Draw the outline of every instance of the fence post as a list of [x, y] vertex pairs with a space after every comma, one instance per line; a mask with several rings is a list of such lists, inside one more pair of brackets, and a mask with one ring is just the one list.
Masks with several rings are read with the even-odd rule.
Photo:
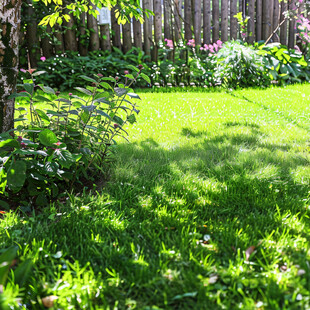
[[210, 1], [212, 0], [203, 0], [203, 43], [206, 44], [210, 44], [211, 40], [211, 5]]
[[112, 37], [112, 42], [113, 46], [118, 48], [120, 49], [122, 48], [121, 39], [120, 25], [119, 25], [115, 16], [116, 7], [115, 7], [111, 9], [111, 19]]
[[[286, 45], [287, 45], [287, 20], [285, 20], [281, 26], [280, 29], [280, 40], [281, 44]], [[281, 3], [281, 8], [280, 21], [281, 23], [284, 19], [286, 17], [282, 14], [286, 11], [287, 11], [287, 2], [286, 4], [283, 0]]]
[[[150, 56], [151, 54], [152, 33], [152, 16], [147, 17], [146, 13], [144, 13], [143, 36], [144, 34], [144, 51], [146, 55]], [[152, 10], [152, 1], [150, 0], [143, 0], [143, 8], [144, 10], [149, 9], [147, 10]]]
[[155, 43], [154, 60], [157, 61], [158, 59], [158, 50], [159, 44], [162, 40], [162, 13], [161, 0], [154, 0], [153, 5], [153, 11], [155, 15], [154, 18], [154, 29], [155, 39]]
[[132, 48], [132, 39], [131, 28], [131, 24], [130, 22], [126, 22], [126, 23], [122, 25], [123, 43], [123, 52], [126, 53]]
[[181, 16], [182, 4], [182, 0], [174, 0], [174, 38], [175, 42], [177, 42], [182, 39], [182, 27], [180, 18]]
[[133, 17], [133, 26], [134, 42], [134, 46], [140, 49], [142, 49], [142, 32], [141, 25], [140, 21]]
[[219, 40], [219, 0], [213, 0], [212, 3], [212, 13], [213, 23], [212, 34], [212, 38], [213, 42], [217, 42], [215, 41]]
[[189, 40], [192, 39], [192, 32], [191, 28], [192, 22], [191, 5], [191, 0], [184, 0], [184, 24], [185, 36], [185, 40]]
[[248, 14], [249, 18], [248, 25], [248, 33], [249, 43], [253, 43], [255, 39], [255, 0], [249, 0], [248, 5]]
[[202, 16], [201, 12], [202, 4], [201, 0], [194, 0], [194, 17], [193, 21], [194, 27], [194, 32], [195, 42], [196, 46], [201, 46], [201, 34], [202, 20]]
[[237, 13], [237, 0], [231, 0], [230, 13], [230, 39], [237, 39], [238, 33], [238, 22], [236, 18], [234, 17]]
[[256, 7], [256, 39], [257, 41], [261, 41], [262, 39], [262, 0], [257, 0]]

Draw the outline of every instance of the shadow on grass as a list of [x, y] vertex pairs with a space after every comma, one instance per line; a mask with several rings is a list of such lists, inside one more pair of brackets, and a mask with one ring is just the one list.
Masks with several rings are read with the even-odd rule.
[[[151, 139], [136, 143], [119, 145], [117, 160], [112, 178], [101, 196], [72, 197], [71, 210], [66, 210], [59, 220], [45, 225], [38, 223], [27, 237], [57, 242], [57, 248], [73, 261], [78, 259], [82, 265], [89, 263], [98, 277], [102, 277], [105, 285], [96, 303], [114, 305], [118, 300], [120, 308], [125, 308], [127, 300], [134, 300], [138, 308], [156, 306], [167, 309], [209, 309], [211, 304], [215, 309], [220, 299], [228, 307], [233, 308], [245, 299], [233, 287], [241, 285], [244, 278], [252, 282], [247, 294], [262, 297], [260, 291], [264, 290], [264, 298], [270, 298], [280, 306], [284, 304], [284, 294], [293, 290], [284, 285], [279, 286], [274, 278], [260, 276], [261, 271], [280, 260], [283, 253], [269, 247], [267, 257], [260, 249], [262, 240], [272, 238], [275, 243], [282, 243], [282, 238], [292, 239], [299, 235], [308, 240], [309, 221], [302, 217], [305, 213], [305, 202], [308, 198], [309, 185], [296, 180], [292, 171], [310, 165], [304, 157], [278, 145], [259, 142], [260, 133], [259, 126], [252, 124], [227, 123], [226, 126], [250, 126], [249, 134], [227, 133], [208, 140], [206, 132], [194, 132], [187, 128], [181, 129], [181, 136], [200, 139], [187, 146], [174, 146], [168, 149]], [[245, 270], [237, 274], [231, 269], [243, 259], [244, 251], [251, 245], [256, 246], [257, 252], [253, 258], [254, 265], [243, 265]], [[298, 246], [286, 250], [304, 270], [307, 252]], [[304, 232], [287, 220], [290, 216], [305, 227]], [[210, 285], [210, 276], [215, 273], [219, 275], [217, 283]]]

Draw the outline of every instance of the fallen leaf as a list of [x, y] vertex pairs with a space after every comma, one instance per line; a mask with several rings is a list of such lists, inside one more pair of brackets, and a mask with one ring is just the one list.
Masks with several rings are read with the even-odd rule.
[[48, 308], [52, 308], [54, 305], [54, 301], [58, 299], [58, 297], [54, 295], [50, 295], [52, 296], [47, 296], [42, 298], [42, 302], [44, 306], [44, 307]]
[[248, 261], [251, 255], [254, 251], [255, 250], [255, 246], [250, 246], [245, 252], [246, 257], [246, 261]]

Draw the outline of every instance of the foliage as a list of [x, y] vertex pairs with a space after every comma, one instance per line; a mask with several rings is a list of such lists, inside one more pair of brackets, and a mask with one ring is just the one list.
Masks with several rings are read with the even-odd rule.
[[263, 45], [259, 46], [259, 53], [265, 57], [263, 57], [265, 66], [269, 71], [271, 78], [279, 83], [280, 85], [284, 85], [294, 83], [300, 83], [304, 81], [310, 81], [310, 72], [308, 64], [305, 59], [301, 52], [295, 49], [289, 49], [284, 45], [277, 43], [271, 43], [273, 44]]
[[[36, 78], [45, 73], [28, 70], [33, 80], [28, 80], [18, 86], [24, 91], [11, 95], [11, 98], [26, 100], [26, 106], [16, 108], [20, 115], [15, 119], [16, 129], [0, 134], [1, 184], [1, 192], [5, 200], [16, 200], [30, 202], [37, 205], [46, 205], [51, 199], [55, 199], [65, 190], [69, 190], [74, 186], [81, 184], [83, 180], [92, 180], [92, 176], [105, 175], [105, 163], [110, 160], [111, 148], [115, 143], [115, 138], [119, 136], [126, 138], [127, 133], [124, 128], [129, 124], [133, 124], [136, 120], [135, 114], [139, 113], [135, 103], [128, 100], [133, 99], [141, 99], [137, 95], [131, 92], [130, 85], [135, 82], [138, 76], [148, 79], [141, 71], [142, 66], [138, 69], [132, 66], [133, 74], [126, 73], [122, 78], [126, 84], [121, 83], [119, 78], [107, 78], [99, 74], [92, 77], [80, 76], [85, 82], [90, 82], [92, 86], [86, 88], [78, 87], [75, 88], [84, 95], [81, 97], [73, 94], [63, 95], [49, 87], [34, 83]], [[36, 87], [40, 88], [45, 94], [49, 94], [50, 98], [41, 95], [39, 91], [35, 92]], [[37, 105], [44, 102], [49, 108], [39, 109]]]
[[260, 87], [265, 87], [270, 85], [270, 79], [267, 73], [267, 70], [264, 66], [263, 59], [254, 48], [244, 45], [240, 42], [236, 41], [231, 41], [224, 44], [222, 49], [217, 53], [217, 66], [215, 71], [215, 75], [223, 85], [229, 88]]
[[[131, 50], [124, 54], [119, 50], [120, 49], [113, 47], [114, 53], [102, 52], [89, 52], [89, 56], [81, 56], [76, 52], [66, 52], [66, 54], [57, 55], [54, 57], [47, 59], [43, 58], [43, 61], [40, 61], [38, 65], [38, 71], [45, 71], [49, 73], [42, 75], [36, 77], [36, 83], [48, 85], [53, 88], [63, 91], [77, 87], [82, 87], [85, 85], [85, 81], [80, 75], [93, 75], [99, 73], [106, 77], [115, 77], [127, 70], [129, 66], [142, 64], [144, 68], [144, 72], [148, 73], [148, 67], [146, 63], [147, 59], [143, 51], [133, 47]], [[139, 76], [136, 83], [136, 86], [144, 87], [149, 84]], [[25, 76], [19, 77], [23, 79], [28, 78]]]
[[[248, 33], [247, 25], [250, 18], [249, 16], [243, 18], [243, 14], [242, 12], [238, 12], [235, 16], [234, 14], [234, 18], [236, 18], [238, 22], [240, 31], [240, 35], [243, 41], [245, 42], [247, 38], [247, 31]], [[249, 34], [249, 36], [252, 36], [252, 34]]]

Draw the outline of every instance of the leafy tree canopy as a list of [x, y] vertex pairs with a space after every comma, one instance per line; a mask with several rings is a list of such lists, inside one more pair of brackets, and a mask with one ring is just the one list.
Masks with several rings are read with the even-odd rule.
[[140, 0], [78, 0], [69, 3], [65, 0], [33, 0], [36, 2], [43, 2], [47, 6], [54, 3], [54, 12], [51, 14], [44, 17], [39, 24], [45, 26], [49, 24], [52, 27], [57, 23], [62, 25], [63, 19], [69, 22], [70, 16], [69, 14], [73, 14], [74, 16], [79, 17], [82, 12], [87, 12], [97, 17], [98, 13], [97, 8], [108, 7], [110, 10], [113, 6], [115, 9], [115, 14], [118, 22], [123, 24], [130, 20], [133, 16], [141, 22], [143, 21], [143, 17], [142, 13], [145, 12], [148, 18], [148, 15], [153, 13], [149, 10], [145, 10], [143, 11], [140, 5]]

